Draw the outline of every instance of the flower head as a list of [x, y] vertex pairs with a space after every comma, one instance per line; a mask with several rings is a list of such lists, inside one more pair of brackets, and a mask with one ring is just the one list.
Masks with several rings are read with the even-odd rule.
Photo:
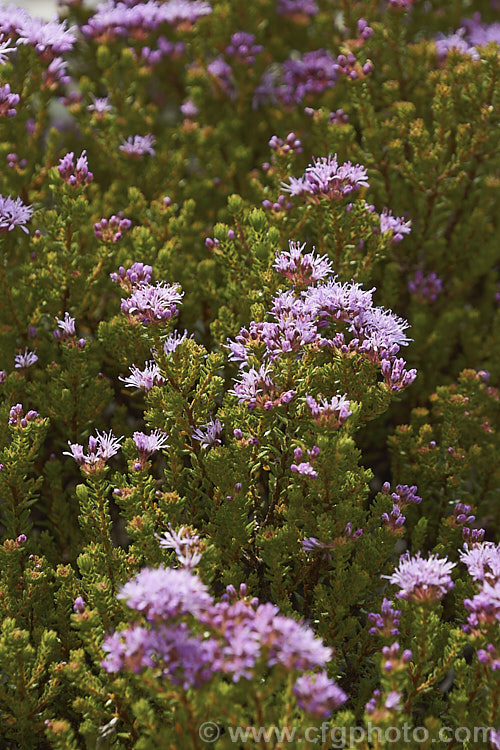
[[406, 221], [401, 217], [394, 217], [391, 210], [384, 209], [379, 218], [380, 220], [380, 230], [382, 234], [390, 231], [392, 234], [391, 242], [396, 243], [402, 240], [404, 235], [408, 235], [411, 231], [411, 220]]
[[164, 342], [163, 347], [164, 351], [166, 355], [172, 354], [177, 348], [181, 344], [187, 339], [188, 335], [186, 329], [182, 334], [178, 331], [174, 331], [174, 332], [168, 335]]
[[8, 60], [7, 55], [16, 51], [16, 47], [10, 46], [9, 41], [3, 41], [3, 34], [0, 33], [0, 65], [5, 65]]
[[438, 34], [435, 40], [436, 50], [439, 58], [444, 58], [448, 53], [451, 50], [470, 56], [474, 60], [479, 60], [480, 56], [474, 45], [469, 40], [465, 38], [466, 30], [462, 28], [449, 35]]
[[202, 427], [193, 430], [192, 434], [192, 438], [200, 442], [203, 449], [207, 449], [217, 445], [221, 445], [222, 425], [219, 419], [211, 419]]
[[[118, 215], [112, 215], [109, 219], [103, 218], [98, 222], [94, 223], [94, 233], [97, 238], [107, 242], [112, 242], [116, 243], [122, 239], [124, 233], [130, 229], [132, 223], [129, 218], [125, 218], [123, 212], [119, 212]], [[111, 278], [118, 283], [120, 282], [118, 275], [111, 273]], [[133, 264], [142, 266], [144, 264]], [[120, 267], [123, 271], [123, 267]], [[150, 266], [148, 267], [152, 270]]]
[[33, 352], [29, 351], [27, 347], [25, 347], [24, 353], [20, 352], [16, 355], [14, 359], [15, 363], [15, 368], [24, 369], [30, 367], [37, 362], [39, 359], [34, 350]]
[[464, 599], [464, 605], [469, 613], [467, 621], [468, 625], [464, 629], [470, 632], [470, 629], [479, 630], [493, 626], [497, 628], [500, 621], [500, 580], [495, 580], [492, 584], [486, 580], [482, 582], [479, 592], [471, 599]]
[[240, 31], [232, 34], [230, 42], [225, 51], [226, 55], [233, 57], [240, 63], [250, 66], [254, 64], [256, 55], [260, 54], [263, 50], [263, 46], [255, 44], [255, 35], [242, 31]]
[[202, 555], [199, 549], [199, 537], [191, 535], [189, 531], [183, 525], [177, 532], [170, 526], [168, 531], [160, 539], [159, 544], [162, 549], [173, 549], [180, 564], [187, 569], [191, 569], [197, 566], [201, 559]]
[[482, 582], [487, 581], [490, 583], [500, 580], [500, 546], [491, 542], [483, 542], [474, 545], [469, 549], [466, 544], [464, 551], [460, 551], [460, 559], [467, 567], [469, 574], [473, 580]]
[[65, 337], [72, 337], [76, 335], [75, 326], [75, 318], [71, 317], [68, 312], [65, 312], [64, 319], [55, 318], [58, 326], [59, 330], [54, 331], [54, 337], [59, 338], [62, 330], [62, 335]]
[[58, 56], [67, 52], [71, 51], [77, 39], [75, 34], [76, 27], [67, 28], [67, 21], [61, 23], [57, 20], [45, 21], [39, 18], [31, 18], [29, 17], [24, 20], [19, 31], [18, 44], [24, 44], [32, 46], [40, 56], [49, 61]]
[[134, 387], [147, 392], [152, 389], [154, 385], [161, 385], [165, 382], [163, 377], [161, 376], [159, 366], [152, 360], [145, 363], [145, 368], [141, 370], [133, 364], [129, 369], [131, 374], [124, 378], [119, 377], [119, 380], [125, 383], [125, 387]]
[[417, 270], [413, 278], [408, 283], [408, 289], [419, 302], [435, 302], [442, 290], [442, 281], [434, 271], [424, 276], [423, 270]]
[[151, 455], [153, 453], [166, 447], [167, 447], [167, 435], [159, 430], [154, 430], [148, 435], [142, 432], [134, 432], [133, 437], [139, 456], [139, 468], [144, 468], [147, 460]]
[[167, 619], [188, 613], [196, 615], [211, 606], [212, 600], [205, 585], [201, 580], [185, 569], [172, 569], [160, 567], [156, 569], [144, 569], [134, 578], [126, 583], [119, 592], [118, 598], [125, 600], [130, 607], [144, 613], [148, 620]]
[[307, 713], [317, 718], [328, 718], [334, 710], [335, 710], [346, 701], [348, 697], [334, 681], [329, 678], [325, 671], [314, 675], [304, 675], [298, 678], [294, 684], [293, 691], [297, 699], [298, 705]]
[[405, 331], [409, 326], [408, 322], [394, 314], [391, 310], [386, 310], [382, 308], [371, 308], [361, 311], [354, 319], [351, 325], [351, 330], [355, 332], [361, 339], [372, 348], [377, 349], [385, 349], [390, 350], [395, 344], [399, 346], [408, 344], [410, 340], [406, 335]]
[[149, 134], [144, 136], [139, 135], [133, 136], [129, 136], [125, 142], [125, 139], [119, 147], [119, 150], [129, 157], [136, 158], [146, 155], [155, 156], [155, 151], [153, 147], [156, 139], [152, 134]]
[[96, 437], [92, 436], [89, 438], [88, 453], [84, 454], [84, 447], [79, 444], [72, 444], [69, 440], [68, 443], [70, 450], [63, 452], [63, 455], [67, 455], [73, 458], [79, 466], [88, 473], [93, 473], [101, 471], [104, 467], [107, 460], [116, 454], [120, 448], [120, 442], [124, 437], [116, 438], [110, 430], [109, 434], [96, 432]]
[[10, 196], [4, 197], [0, 195], [0, 232], [7, 231], [12, 231], [17, 225], [26, 233], [30, 232], [24, 225], [30, 220], [33, 213], [33, 209], [30, 205], [25, 205], [20, 198], [12, 199]]
[[311, 463], [307, 461], [308, 462], [301, 462], [298, 464], [293, 463], [290, 468], [293, 473], [297, 473], [303, 476], [308, 477], [313, 479], [317, 478], [318, 474], [314, 469]]
[[94, 113], [101, 120], [104, 116], [104, 115], [112, 111], [112, 106], [110, 102], [108, 96], [104, 97], [93, 97], [92, 103], [87, 106], [87, 110]]
[[334, 428], [343, 424], [352, 413], [350, 409], [350, 403], [347, 398], [347, 394], [334, 396], [330, 401], [324, 399], [320, 399], [319, 403], [311, 396], [306, 396], [306, 403], [318, 425]]
[[142, 283], [150, 283], [153, 271], [152, 266], [139, 262], [134, 262], [130, 268], [126, 270], [123, 266], [120, 266], [117, 273], [111, 273], [110, 277], [112, 281], [122, 286], [128, 290], [132, 290], [133, 287]]
[[159, 282], [154, 286], [145, 282], [134, 287], [129, 298], [121, 300], [121, 310], [130, 316], [136, 318], [144, 324], [165, 322], [178, 313], [177, 303], [181, 302], [184, 293], [180, 289], [179, 285], [175, 284], [171, 285], [164, 282]]
[[[8, 83], [3, 86], [0, 86], [0, 117], [8, 117], [15, 116], [17, 113], [16, 106], [19, 104], [20, 98], [19, 94], [11, 93], [10, 85]], [[0, 50], [0, 58], [1, 56], [1, 48]]]
[[296, 286], [302, 287], [323, 279], [333, 272], [333, 268], [327, 255], [320, 256], [316, 255], [313, 248], [312, 252], [304, 254], [305, 242], [302, 246], [297, 242], [289, 241], [289, 251], [277, 255], [274, 266], [278, 273], [287, 278]]
[[93, 179], [93, 173], [89, 171], [86, 150], [83, 150], [80, 156], [76, 161], [76, 167], [74, 161], [74, 152], [69, 152], [59, 161], [58, 170], [60, 176], [66, 183], [73, 187], [84, 186], [90, 183]]
[[279, 15], [290, 17], [292, 20], [296, 19], [300, 20], [305, 19], [307, 22], [307, 19], [317, 14], [319, 10], [315, 0], [278, 0], [276, 10]]
[[336, 153], [334, 156], [322, 157], [313, 159], [313, 163], [308, 165], [304, 174], [301, 178], [290, 178], [289, 184], [285, 183], [282, 184], [283, 189], [293, 195], [306, 196], [322, 196], [332, 199], [339, 199], [360, 188], [369, 186], [366, 169], [359, 164], [355, 165], [349, 162], [339, 165]]
[[389, 579], [390, 583], [398, 585], [401, 590], [396, 596], [401, 599], [405, 599], [417, 602], [426, 601], [430, 602], [439, 600], [454, 586], [450, 573], [455, 564], [444, 558], [440, 558], [436, 555], [431, 554], [427, 559], [422, 558], [420, 551], [413, 558], [407, 553], [401, 556], [399, 566], [391, 576], [383, 576]]
[[33, 410], [28, 411], [24, 416], [23, 405], [19, 403], [11, 407], [9, 414], [9, 423], [11, 426], [26, 427], [28, 423], [38, 418], [38, 413]]
[[368, 619], [374, 624], [369, 630], [370, 635], [381, 635], [387, 638], [395, 636], [399, 634], [399, 619], [402, 611], [392, 608], [392, 601], [384, 597], [381, 607], [380, 613], [372, 612], [368, 614]]

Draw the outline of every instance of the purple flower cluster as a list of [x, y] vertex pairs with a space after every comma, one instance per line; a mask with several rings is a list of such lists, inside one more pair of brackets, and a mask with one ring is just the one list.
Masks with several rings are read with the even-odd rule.
[[447, 35], [440, 34], [436, 37], [435, 41], [437, 53], [440, 58], [444, 58], [452, 50], [469, 56], [476, 61], [480, 59], [478, 48], [493, 42], [500, 46], [500, 23], [496, 22], [489, 24], [481, 23], [481, 14], [475, 13], [472, 19], [464, 19], [463, 26], [451, 34]]
[[25, 369], [35, 364], [39, 359], [35, 351], [29, 351], [26, 346], [24, 352], [20, 352], [15, 356], [14, 360], [15, 364], [15, 368], [21, 369]]
[[145, 65], [150, 71], [163, 60], [167, 58], [174, 60], [180, 59], [185, 52], [186, 46], [182, 41], [172, 42], [162, 35], [157, 39], [157, 48], [152, 48], [148, 46], [141, 47], [140, 51], [130, 48], [135, 59], [140, 65]]
[[415, 602], [432, 602], [440, 600], [444, 595], [454, 587], [450, 573], [455, 564], [450, 562], [445, 558], [440, 558], [436, 555], [431, 554], [427, 559], [422, 558], [419, 551], [413, 558], [407, 553], [401, 556], [399, 566], [391, 576], [385, 576], [391, 583], [400, 586], [400, 591], [395, 595], [399, 598]]
[[183, 116], [188, 119], [193, 119], [197, 116], [199, 112], [199, 108], [195, 104], [192, 99], [188, 99], [180, 106], [180, 110]]
[[348, 697], [337, 684], [328, 678], [327, 674], [324, 671], [314, 675], [303, 675], [297, 679], [293, 688], [299, 707], [303, 709], [308, 714], [317, 718], [327, 718], [346, 701]]
[[235, 387], [227, 393], [237, 397], [239, 403], [246, 403], [248, 409], [261, 408], [268, 410], [280, 405], [289, 403], [295, 394], [293, 390], [282, 392], [274, 382], [269, 373], [269, 366], [261, 365], [259, 369], [251, 368], [247, 371], [241, 373], [239, 379], [235, 380]]
[[[408, 323], [390, 311], [372, 306], [372, 290], [363, 290], [359, 284], [339, 282], [334, 276], [310, 286], [298, 293], [293, 290], [281, 292], [274, 298], [270, 314], [274, 320], [259, 322], [252, 321], [247, 328], [242, 328], [234, 340], [228, 339], [229, 359], [239, 363], [241, 372], [231, 393], [253, 410], [257, 405], [270, 410], [275, 405], [289, 402], [296, 393], [288, 388], [282, 388], [274, 381], [270, 367], [273, 362], [289, 354], [299, 359], [312, 344], [317, 348], [330, 349], [346, 354], [354, 351], [379, 364], [388, 387], [394, 392], [408, 386], [416, 377], [416, 370], [406, 370], [404, 360], [396, 357], [400, 346], [410, 343], [405, 333]], [[313, 254], [303, 255], [303, 246], [290, 243], [290, 252], [279, 256], [275, 266], [292, 275], [303, 266], [303, 281], [306, 273], [322, 275], [328, 266], [327, 258], [316, 258]], [[324, 415], [328, 422], [335, 411], [344, 418], [346, 403], [333, 401], [314, 406], [311, 400], [310, 407], [321, 421]], [[338, 332], [331, 338], [324, 338], [324, 329], [332, 325], [336, 327], [343, 325], [354, 336], [347, 345], [344, 333]]]
[[333, 273], [333, 267], [327, 255], [319, 256], [315, 254], [314, 250], [308, 253], [304, 253], [305, 243], [301, 245], [297, 242], [289, 241], [289, 250], [276, 255], [275, 262], [273, 266], [279, 274], [289, 279], [296, 287], [301, 288], [325, 278]]
[[156, 139], [151, 133], [144, 136], [140, 135], [130, 136], [125, 140], [122, 139], [122, 145], [119, 146], [119, 150], [128, 157], [136, 159], [140, 158], [141, 156], [148, 155], [153, 156], [155, 155], [155, 151], [153, 147]]
[[[256, 599], [239, 598], [231, 585], [221, 602], [215, 603], [204, 584], [186, 568], [172, 569], [161, 567], [157, 569], [144, 569], [121, 589], [118, 597], [127, 601], [128, 606], [142, 613], [150, 624], [150, 628], [134, 625], [106, 637], [103, 646], [106, 656], [101, 665], [109, 672], [125, 670], [138, 672], [147, 667], [158, 668], [165, 679], [185, 689], [199, 686], [219, 674], [230, 676], [233, 682], [252, 679], [261, 665], [291, 672], [323, 668], [332, 656], [332, 651], [317, 638], [309, 627], [279, 614], [278, 608], [271, 604], [262, 604]], [[296, 693], [300, 706], [314, 715], [327, 716], [347, 699], [343, 692], [321, 672], [315, 679], [319, 681], [316, 689], [312, 683], [307, 695], [304, 681], [296, 683]], [[182, 557], [186, 554], [182, 531], [177, 535], [168, 534], [163, 547], [178, 549]], [[245, 597], [246, 587], [241, 586], [239, 595]]]
[[417, 270], [415, 273], [414, 278], [408, 282], [408, 288], [412, 295], [420, 302], [435, 302], [442, 290], [442, 280], [438, 278], [436, 273], [432, 272], [425, 276], [422, 270]]
[[464, 19], [463, 24], [466, 30], [470, 43], [476, 46], [485, 46], [492, 42], [500, 45], [500, 23], [497, 21], [490, 24], [482, 23], [480, 13], [475, 13], [471, 19]]
[[17, 114], [16, 106], [19, 104], [20, 98], [18, 94], [11, 92], [10, 86], [8, 83], [0, 87], [0, 117], [11, 117]]
[[193, 439], [200, 442], [202, 448], [207, 449], [214, 447], [221, 444], [222, 429], [223, 429], [222, 425], [219, 419], [211, 419], [202, 427], [193, 430], [192, 435]]
[[[59, 22], [58, 20], [46, 21], [39, 18], [31, 18], [27, 13], [16, 26], [15, 31], [18, 37], [17, 44], [32, 46], [40, 57], [46, 61], [50, 62], [61, 55], [72, 50], [77, 40], [76, 33], [76, 27], [67, 28], [67, 21]], [[5, 33], [6, 29], [0, 21], [0, 30]]]
[[469, 614], [464, 630], [467, 632], [486, 632], [490, 629], [498, 628], [498, 623], [500, 623], [500, 581], [496, 580], [494, 583], [490, 583], [486, 580], [481, 583], [479, 591], [473, 598], [464, 600], [464, 605]]
[[321, 542], [318, 538], [314, 537], [306, 537], [301, 542], [301, 547], [303, 551], [310, 552], [315, 552], [320, 550], [335, 549], [335, 543], [333, 542], [329, 543]]
[[[368, 60], [361, 66], [358, 62], [354, 54], [351, 51], [346, 54], [339, 54], [336, 61], [336, 70], [338, 74], [343, 76], [352, 80], [369, 75], [373, 69], [373, 63]], [[360, 33], [359, 41], [362, 43], [364, 39], [363, 35]]]
[[394, 504], [392, 509], [389, 513], [385, 512], [381, 515], [381, 519], [386, 527], [394, 534], [402, 530], [406, 519], [406, 517], [402, 515], [401, 511], [398, 505]]
[[[402, 514], [401, 509], [408, 505], [414, 504], [418, 504], [422, 501], [421, 497], [417, 495], [417, 486], [397, 485], [396, 491], [391, 494], [393, 505], [392, 510], [388, 513], [386, 512], [382, 514], [381, 518], [384, 524], [394, 533], [401, 529], [405, 523], [406, 517]], [[390, 485], [387, 481], [383, 486], [382, 491], [383, 494], [388, 494], [390, 490]], [[384, 361], [381, 366], [383, 370]]]
[[292, 472], [312, 479], [317, 478], [318, 474], [313, 467], [314, 460], [319, 456], [320, 450], [318, 446], [313, 446], [312, 449], [307, 450], [308, 461], [300, 461], [303, 457], [303, 452], [301, 448], [296, 448], [294, 451], [294, 455], [295, 461], [299, 461], [301, 463], [292, 463], [290, 468]]
[[373, 691], [372, 697], [365, 705], [365, 711], [370, 715], [381, 709], [386, 709], [387, 711], [400, 710], [401, 706], [400, 701], [402, 697], [402, 693], [395, 691], [389, 691], [385, 697], [385, 701], [380, 690], [377, 689]]
[[60, 85], [69, 83], [72, 80], [68, 74], [67, 67], [68, 63], [62, 57], [56, 57], [51, 61], [43, 75], [43, 88], [54, 89]]
[[68, 312], [65, 312], [63, 319], [55, 318], [58, 328], [53, 331], [54, 338], [61, 341], [69, 343], [69, 346], [77, 344], [80, 348], [84, 348], [86, 344], [85, 339], [82, 338], [75, 342], [76, 333], [75, 326], [75, 318], [71, 317]]
[[165, 3], [155, 0], [149, 0], [139, 3], [121, 2], [113, 0], [108, 0], [100, 4], [95, 14], [89, 18], [87, 24], [82, 26], [82, 32], [87, 36], [103, 42], [119, 37], [133, 37], [144, 38], [144, 33], [152, 33], [165, 23], [175, 27], [190, 25], [194, 24], [198, 19], [211, 13], [211, 5], [203, 0], [169, 0]]
[[472, 507], [469, 505], [460, 502], [455, 505], [454, 512], [452, 519], [453, 526], [462, 526], [465, 524], [472, 524], [475, 520], [475, 516], [471, 514]]
[[482, 542], [484, 538], [485, 533], [485, 529], [472, 529], [469, 527], [464, 526], [462, 529], [462, 537], [466, 542], [471, 541], [469, 542], [475, 543]]
[[87, 110], [94, 113], [96, 117], [100, 120], [102, 120], [106, 114], [110, 113], [113, 109], [108, 97], [93, 97], [93, 102], [87, 106]]
[[[418, 504], [423, 500], [417, 493], [418, 489], [416, 485], [411, 486], [398, 484], [391, 496], [394, 503], [395, 503], [400, 507], [404, 507], [405, 505]], [[390, 490], [390, 485], [387, 481], [382, 488], [382, 493], [387, 494]]]
[[112, 242], [116, 243], [122, 239], [124, 233], [128, 231], [132, 224], [130, 220], [124, 217], [123, 212], [119, 212], [118, 215], [112, 215], [109, 219], [103, 218], [98, 222], [94, 224], [94, 231], [95, 237], [105, 242]]
[[435, 40], [436, 50], [439, 57], [444, 59], [450, 50], [469, 55], [473, 60], [479, 60], [480, 56], [475, 47], [468, 42], [465, 38], [465, 29], [459, 29], [452, 34], [447, 35], [439, 34]]
[[128, 269], [126, 269], [122, 266], [120, 266], [117, 273], [111, 273], [110, 276], [113, 282], [118, 284], [129, 291], [135, 286], [142, 283], [150, 284], [153, 270], [151, 266], [140, 262], [136, 262]]
[[234, 33], [231, 37], [230, 44], [226, 47], [225, 52], [226, 55], [233, 58], [239, 63], [244, 65], [251, 66], [255, 63], [255, 57], [263, 51], [263, 46], [255, 44], [255, 35], [242, 31]]
[[131, 374], [124, 378], [119, 377], [119, 380], [125, 383], [125, 387], [133, 387], [147, 392], [151, 390], [154, 385], [162, 385], [165, 381], [156, 362], [152, 360], [145, 363], [145, 368], [141, 370], [133, 364], [129, 369]]
[[500, 545], [489, 542], [475, 544], [469, 549], [467, 545], [464, 545], [464, 551], [460, 551], [460, 560], [467, 566], [468, 572], [472, 579], [476, 582], [485, 582], [494, 583], [500, 580]]
[[190, 570], [196, 567], [200, 561], [202, 556], [200, 549], [199, 537], [191, 534], [189, 530], [185, 527], [181, 527], [177, 533], [170, 525], [169, 530], [160, 538], [159, 543], [160, 547], [164, 549], [173, 549], [180, 564], [185, 568]]
[[[10, 46], [9, 40], [4, 40], [4, 34], [0, 32], [0, 65], [5, 65], [8, 59], [8, 55], [16, 51], [16, 47]], [[0, 29], [5, 27], [2, 26], [0, 19]]]
[[[477, 593], [470, 599], [464, 599], [464, 606], [468, 613], [467, 623], [463, 627], [464, 631], [478, 637], [485, 635], [495, 635], [500, 621], [500, 545], [488, 542], [474, 543], [470, 549], [466, 543], [460, 554], [461, 561], [466, 565], [470, 576], [477, 586]], [[488, 644], [485, 649], [479, 649], [477, 653], [479, 661], [489, 666], [494, 671], [500, 669], [500, 661], [494, 644]]]
[[303, 176], [298, 178], [290, 177], [288, 183], [282, 183], [282, 189], [293, 196], [308, 197], [316, 201], [321, 197], [338, 200], [361, 188], [369, 186], [366, 169], [358, 164], [353, 166], [350, 161], [339, 165], [336, 154], [333, 156], [314, 158], [313, 163], [308, 165]]
[[10, 409], [9, 416], [9, 424], [12, 426], [24, 428], [27, 427], [28, 423], [33, 421], [38, 418], [38, 412], [30, 409], [24, 416], [24, 411], [22, 403], [18, 403]]
[[380, 613], [368, 613], [368, 619], [374, 624], [369, 630], [370, 635], [379, 635], [386, 638], [390, 638], [399, 634], [399, 619], [402, 611], [392, 608], [392, 601], [384, 597], [381, 607]]
[[132, 287], [131, 297], [121, 299], [121, 310], [131, 318], [136, 319], [144, 324], [163, 323], [178, 314], [177, 304], [181, 302], [183, 293], [177, 284], [171, 285], [164, 282], [158, 282], [155, 286], [144, 281]]
[[139, 455], [139, 461], [134, 464], [134, 470], [142, 470], [146, 465], [147, 461], [152, 454], [153, 453], [167, 446], [167, 435], [159, 430], [154, 430], [148, 435], [142, 432], [137, 431], [133, 433], [133, 439]]
[[410, 385], [415, 380], [413, 371], [408, 371], [405, 369], [406, 363], [404, 359], [400, 358], [395, 358], [391, 360], [383, 360], [381, 364], [381, 371], [388, 387], [392, 390], [397, 391]]
[[301, 140], [292, 132], [286, 136], [285, 141], [275, 135], [272, 136], [268, 144], [270, 148], [278, 154], [283, 155], [287, 155], [294, 152], [298, 154], [303, 152]]
[[207, 72], [212, 78], [218, 90], [226, 96], [233, 97], [236, 91], [233, 76], [232, 66], [228, 64], [220, 54], [207, 65]]
[[267, 69], [264, 73], [259, 86], [255, 89], [253, 104], [254, 108], [270, 101], [275, 104], [279, 103], [288, 106], [301, 103], [306, 97], [315, 96], [332, 87], [337, 82], [339, 66], [336, 59], [323, 49], [319, 49], [304, 53], [302, 57], [288, 59], [280, 66], [274, 66]]
[[164, 353], [167, 355], [171, 354], [176, 351], [179, 345], [183, 343], [188, 337], [188, 333], [186, 329], [182, 334], [178, 331], [173, 332], [167, 336], [163, 344]]
[[83, 150], [75, 165], [74, 158], [74, 152], [69, 152], [59, 161], [58, 170], [60, 176], [66, 183], [73, 187], [88, 185], [93, 179], [93, 175], [88, 168], [88, 162], [86, 154], [86, 150]]
[[380, 222], [380, 229], [381, 233], [392, 232], [391, 243], [397, 243], [403, 240], [403, 236], [411, 233], [411, 220], [406, 221], [401, 217], [396, 217], [392, 215], [392, 211], [385, 208], [379, 216]]
[[14, 37], [19, 35], [23, 25], [28, 24], [31, 19], [29, 13], [25, 10], [11, 3], [7, 6], [2, 4], [0, 7], [0, 31], [3, 35]]
[[352, 413], [350, 409], [350, 403], [347, 398], [347, 394], [334, 396], [329, 402], [321, 397], [319, 403], [310, 395], [306, 395], [306, 403], [314, 419], [319, 426], [325, 426], [331, 428], [336, 428], [342, 425]]
[[404, 650], [401, 655], [399, 643], [395, 642], [390, 646], [384, 646], [382, 649], [382, 655], [384, 659], [383, 668], [386, 673], [392, 672], [405, 665], [411, 660], [412, 656], [411, 650]]
[[293, 203], [287, 199], [288, 198], [284, 195], [282, 193], [274, 203], [267, 199], [263, 200], [262, 203], [263, 208], [267, 210], [271, 210], [276, 212], [287, 211], [291, 210], [293, 207]]
[[10, 196], [4, 197], [0, 195], [0, 233], [4, 231], [11, 231], [18, 226], [26, 233], [30, 231], [24, 226], [31, 218], [33, 213], [33, 209], [30, 205], [25, 205], [20, 198], [12, 199]]
[[315, 16], [319, 11], [317, 3], [313, 0], [277, 0], [277, 5], [276, 10], [279, 15], [286, 16], [293, 20], [302, 21], [307, 22], [309, 18]]
[[186, 570], [161, 567], [156, 569], [145, 568], [137, 576], [126, 583], [118, 594], [118, 598], [126, 601], [128, 606], [144, 614], [147, 621], [156, 622], [188, 614], [198, 616], [212, 605], [212, 599], [205, 584], [198, 578]]
[[500, 670], [500, 655], [499, 655], [496, 647], [492, 643], [488, 643], [485, 649], [478, 649], [477, 654], [479, 662], [488, 665], [492, 671], [496, 671]]
[[63, 452], [63, 455], [67, 455], [73, 458], [80, 467], [87, 473], [96, 473], [101, 471], [105, 467], [106, 461], [117, 453], [120, 448], [120, 442], [124, 437], [116, 438], [110, 430], [109, 434], [96, 432], [97, 437], [89, 436], [88, 453], [85, 455], [83, 445], [79, 444], [72, 444], [69, 440], [68, 443], [70, 450]]

